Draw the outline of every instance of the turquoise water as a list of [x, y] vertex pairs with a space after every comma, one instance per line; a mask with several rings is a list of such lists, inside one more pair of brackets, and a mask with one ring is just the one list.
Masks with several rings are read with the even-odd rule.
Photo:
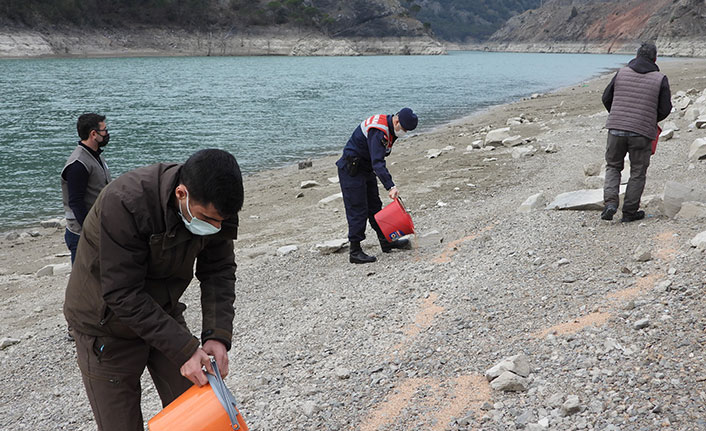
[[115, 176], [137, 167], [162, 161], [181, 162], [199, 148], [218, 147], [235, 153], [245, 173], [289, 164], [303, 159], [338, 153], [354, 128], [363, 118], [376, 113], [393, 113], [406, 105], [418, 112], [421, 132], [491, 105], [575, 83], [628, 61], [630, 56], [608, 55], [454, 52], [447, 56], [303, 57], [218, 57], [0, 60], [0, 231], [34, 223], [44, 218], [62, 215], [59, 173], [77, 141], [75, 122], [79, 114], [92, 111], [105, 114], [112, 138], [105, 155]]

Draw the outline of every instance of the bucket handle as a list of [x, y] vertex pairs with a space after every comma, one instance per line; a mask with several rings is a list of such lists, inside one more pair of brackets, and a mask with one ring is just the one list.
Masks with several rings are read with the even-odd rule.
[[396, 197], [395, 200], [399, 202], [400, 205], [405, 213], [409, 213], [408, 212], [400, 196]]
[[229, 390], [222, 378], [216, 362], [214, 358], [209, 358], [215, 374], [206, 373], [209, 383], [217, 398], [226, 411], [230, 421], [232, 430], [236, 431], [240, 429], [240, 426], [237, 420], [238, 413], [235, 407], [236, 403], [235, 398]]

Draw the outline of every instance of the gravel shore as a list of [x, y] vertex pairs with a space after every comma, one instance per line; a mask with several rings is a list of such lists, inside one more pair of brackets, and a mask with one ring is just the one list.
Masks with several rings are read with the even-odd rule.
[[[703, 220], [669, 219], [648, 208], [648, 217], [639, 222], [601, 221], [597, 211], [515, 211], [529, 196], [542, 192], [549, 200], [561, 193], [585, 188], [584, 165], [603, 162], [606, 117], [599, 98], [612, 73], [558, 91], [490, 109], [424, 134], [407, 137], [397, 144], [387, 163], [417, 227], [416, 249], [382, 255], [370, 228], [363, 248], [379, 257], [378, 263], [349, 265], [346, 251], [321, 255], [315, 244], [347, 237], [342, 200], [324, 204], [319, 201], [340, 192], [332, 157], [314, 160], [311, 168], [287, 167], [250, 176], [246, 181], [246, 201], [235, 251], [238, 268], [235, 332], [228, 383], [251, 430], [542, 430], [706, 430], [706, 328], [703, 253], [689, 243], [703, 229]], [[95, 430], [61, 309], [68, 275], [36, 276], [42, 266], [68, 262], [61, 229], [37, 229], [0, 242], [0, 338], [7, 341], [1, 351], [0, 430]], [[661, 142], [649, 168], [645, 196], [661, 194], [667, 181], [702, 184], [706, 165], [687, 161], [689, 144], [706, 134], [706, 128], [689, 131], [687, 119], [674, 112], [668, 119], [679, 127], [672, 140]], [[664, 61], [660, 66], [669, 77], [673, 92], [706, 89], [706, 59]], [[513, 148], [466, 150], [474, 141], [483, 140], [488, 130], [506, 127], [508, 118], [524, 118], [509, 127], [538, 150], [532, 157], [513, 157]], [[515, 391], [493, 389], [485, 371], [513, 355], [524, 355], [530, 367]], [[193, 333], [200, 333], [199, 291], [196, 282], [186, 291], [187, 321]], [[147, 420], [162, 408], [148, 375], [144, 376], [143, 411]], [[301, 182], [311, 180], [319, 185], [302, 190]], [[541, 150], [553, 144], [555, 153]], [[297, 250], [279, 249], [294, 244]]]

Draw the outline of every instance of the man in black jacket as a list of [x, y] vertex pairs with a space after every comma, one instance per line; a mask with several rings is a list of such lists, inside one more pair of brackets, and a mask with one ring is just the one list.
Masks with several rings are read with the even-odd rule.
[[644, 211], [639, 210], [640, 199], [644, 189], [647, 170], [652, 152], [652, 141], [658, 137], [658, 122], [664, 120], [672, 110], [671, 93], [667, 77], [660, 72], [656, 64], [657, 52], [656, 46], [650, 42], [644, 42], [637, 52], [637, 56], [625, 67], [619, 70], [604, 91], [602, 99], [604, 105], [610, 113], [606, 125], [609, 130], [605, 157], [606, 161], [606, 170], [604, 186], [604, 209], [601, 215], [602, 220], [612, 220], [617, 210], [619, 202], [619, 190], [625, 155], [629, 154], [631, 170], [622, 210], [622, 222], [628, 222], [643, 219], [645, 215]]

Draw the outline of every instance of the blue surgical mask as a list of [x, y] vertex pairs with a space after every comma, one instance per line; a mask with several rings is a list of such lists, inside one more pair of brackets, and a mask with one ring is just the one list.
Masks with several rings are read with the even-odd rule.
[[187, 192], [186, 203], [187, 211], [191, 218], [190, 222], [186, 220], [182, 213], [180, 204], [179, 207], [179, 213], [186, 227], [192, 234], [203, 236], [212, 235], [217, 233], [222, 229], [213, 225], [197, 218], [191, 213], [189, 206], [189, 201], [188, 190]]

